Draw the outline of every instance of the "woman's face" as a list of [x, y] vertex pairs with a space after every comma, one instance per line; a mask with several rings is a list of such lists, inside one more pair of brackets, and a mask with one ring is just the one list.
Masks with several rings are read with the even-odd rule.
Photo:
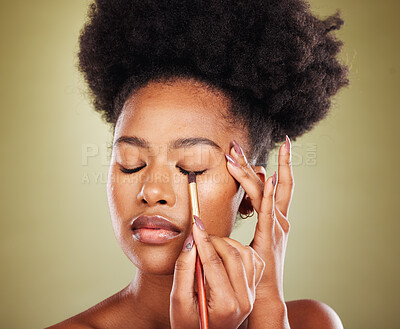
[[[195, 83], [191, 80], [182, 80], [172, 83], [151, 83], [140, 89], [127, 100], [115, 127], [114, 143], [107, 185], [108, 201], [115, 235], [125, 254], [142, 271], [157, 274], [173, 274], [174, 264], [191, 229], [192, 224], [188, 178], [182, 171], [206, 171], [196, 176], [201, 218], [208, 233], [220, 236], [229, 236], [231, 232], [244, 191], [228, 171], [224, 154], [229, 153], [232, 146], [232, 140], [236, 139], [246, 152], [247, 146], [246, 134], [238, 129], [232, 129], [221, 114], [227, 114], [227, 104], [222, 96], [208, 91], [205, 87]], [[131, 221], [141, 215], [159, 215], [168, 219], [180, 229], [181, 233], [173, 239], [161, 244], [143, 243], [132, 236]], [[142, 168], [138, 171], [130, 174], [120, 171], [124, 169]]]

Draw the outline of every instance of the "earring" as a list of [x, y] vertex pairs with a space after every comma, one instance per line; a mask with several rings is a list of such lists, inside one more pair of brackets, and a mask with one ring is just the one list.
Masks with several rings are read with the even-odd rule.
[[251, 213], [245, 215], [245, 217], [242, 216], [242, 213], [240, 213], [240, 217], [243, 219], [248, 219], [246, 218], [250, 217], [254, 215], [254, 207], [251, 212]]

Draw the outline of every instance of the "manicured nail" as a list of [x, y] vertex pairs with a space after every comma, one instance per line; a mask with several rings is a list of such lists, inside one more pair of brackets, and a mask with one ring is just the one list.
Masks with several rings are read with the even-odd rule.
[[225, 153], [225, 156], [228, 161], [232, 163], [230, 164], [232, 164], [237, 167], [240, 168], [241, 166], [234, 158], [229, 155]]
[[195, 220], [196, 225], [202, 230], [205, 230], [204, 224], [203, 223], [199, 217], [195, 215], [193, 215], [193, 216]]
[[192, 249], [193, 243], [193, 236], [192, 231], [186, 239], [184, 243], [183, 248], [182, 250], [185, 251], [190, 251]]
[[244, 154], [242, 149], [236, 140], [233, 140], [233, 145], [235, 150], [238, 155], [243, 156]]
[[273, 187], [274, 186], [276, 185], [276, 181], [277, 177], [276, 171], [275, 170], [272, 180]]
[[285, 146], [288, 152], [290, 153], [291, 151], [291, 145], [289, 137], [286, 135], [286, 139]]

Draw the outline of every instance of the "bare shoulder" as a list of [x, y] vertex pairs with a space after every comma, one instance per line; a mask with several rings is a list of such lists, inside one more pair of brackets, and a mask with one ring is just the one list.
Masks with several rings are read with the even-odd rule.
[[291, 329], [343, 329], [343, 325], [338, 315], [331, 307], [324, 303], [316, 300], [308, 299], [302, 299], [300, 300], [295, 300], [286, 302], [288, 313], [289, 322]]
[[45, 328], [46, 329], [98, 329], [94, 325], [90, 320], [96, 313], [95, 308], [96, 310], [97, 305], [96, 305], [91, 308], [87, 310], [69, 318], [63, 321], [53, 325]]
[[46, 328], [44, 329], [94, 329], [96, 328], [87, 323], [82, 319], [77, 318], [73, 317], [74, 318], [71, 318]]
[[63, 321], [46, 328], [44, 329], [96, 329], [105, 327], [109, 327], [109, 321], [113, 321], [118, 316], [114, 310], [119, 308], [115, 306], [119, 304], [120, 298], [120, 292], [113, 295], [82, 312]]

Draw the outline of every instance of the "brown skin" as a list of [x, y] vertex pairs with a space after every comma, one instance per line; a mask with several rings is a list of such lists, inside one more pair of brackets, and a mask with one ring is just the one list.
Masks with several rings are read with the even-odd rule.
[[[206, 282], [210, 328], [224, 328], [275, 329], [300, 328], [341, 329], [342, 325], [336, 313], [325, 304], [310, 300], [285, 302], [283, 295], [283, 266], [289, 229], [288, 212], [293, 193], [294, 181], [289, 152], [284, 144], [280, 147], [277, 186], [272, 186], [272, 176], [267, 179], [263, 166], [254, 166], [246, 157], [249, 147], [246, 131], [230, 126], [224, 116], [228, 115], [228, 103], [223, 94], [211, 91], [192, 80], [182, 80], [172, 83], [151, 83], [140, 89], [127, 100], [116, 125], [114, 141], [123, 136], [136, 136], [149, 141], [149, 149], [121, 142], [113, 148], [107, 187], [109, 206], [115, 235], [123, 251], [137, 268], [136, 276], [127, 287], [99, 304], [51, 328], [198, 328], [197, 319], [196, 297], [193, 291], [195, 254], [199, 253], [207, 280]], [[162, 245], [145, 244], [132, 238], [130, 225], [133, 218], [142, 215], [163, 215], [181, 229], [181, 235]], [[254, 240], [247, 247], [229, 238], [238, 210], [242, 212], [253, 207], [259, 215]], [[207, 170], [197, 177], [200, 208], [204, 231], [191, 224], [187, 176], [181, 173], [178, 167], [188, 171]], [[171, 150], [166, 147], [173, 140], [189, 137], [205, 137], [219, 145], [221, 150], [202, 144]], [[183, 242], [193, 230], [195, 244], [191, 251], [182, 251]], [[236, 168], [226, 160], [224, 153], [231, 155], [241, 166]], [[122, 173], [121, 167], [131, 169], [144, 166], [141, 170], [132, 174]], [[233, 139], [242, 147], [244, 156], [237, 153], [233, 146]]]

